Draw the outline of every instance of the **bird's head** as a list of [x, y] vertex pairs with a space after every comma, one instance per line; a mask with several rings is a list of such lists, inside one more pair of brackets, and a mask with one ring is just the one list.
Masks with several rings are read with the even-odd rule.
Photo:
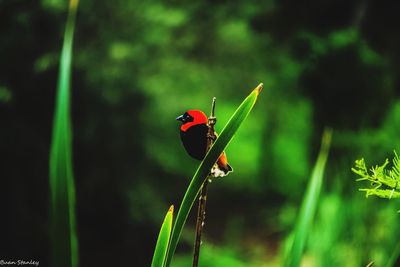
[[181, 130], [184, 131], [185, 131], [191, 127], [192, 126], [200, 124], [207, 124], [208, 119], [204, 112], [203, 112], [199, 110], [188, 110], [188, 111], [181, 115], [176, 118], [176, 120], [178, 120], [182, 122]]

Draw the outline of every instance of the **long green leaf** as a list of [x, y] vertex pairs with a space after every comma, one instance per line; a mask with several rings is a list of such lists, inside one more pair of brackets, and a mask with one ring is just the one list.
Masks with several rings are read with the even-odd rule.
[[398, 242], [395, 247], [386, 265], [386, 267], [394, 267], [398, 258], [399, 258], [400, 254], [400, 242]]
[[167, 256], [166, 266], [169, 266], [176, 249], [183, 227], [186, 221], [191, 208], [200, 190], [202, 185], [210, 172], [210, 170], [220, 155], [224, 150], [232, 139], [239, 127], [246, 118], [252, 109], [262, 88], [263, 84], [259, 84], [252, 92], [240, 105], [225, 126], [220, 135], [203, 160], [200, 164], [188, 187], [181, 204], [173, 227], [171, 239]]
[[159, 233], [154, 253], [152, 262], [151, 267], [162, 267], [164, 266], [170, 239], [171, 231], [172, 227], [173, 215], [174, 206], [172, 205], [169, 209], [165, 217]]
[[299, 217], [296, 227], [294, 240], [289, 254], [284, 265], [287, 267], [296, 267], [300, 266], [301, 259], [307, 238], [309, 230], [315, 214], [322, 185], [324, 171], [328, 156], [332, 133], [332, 130], [325, 130], [322, 139], [322, 145], [315, 165], [312, 174], [311, 179], [308, 185], [304, 199], [301, 206]]
[[70, 0], [69, 9], [60, 61], [59, 74], [57, 88], [55, 110], [53, 126], [52, 141], [50, 151], [50, 161], [49, 163], [51, 199], [51, 232], [52, 266], [59, 267], [74, 267], [78, 266], [78, 246], [76, 230], [75, 207], [75, 190], [72, 163], [70, 108], [70, 90], [71, 68], [73, 36], [78, 0]]

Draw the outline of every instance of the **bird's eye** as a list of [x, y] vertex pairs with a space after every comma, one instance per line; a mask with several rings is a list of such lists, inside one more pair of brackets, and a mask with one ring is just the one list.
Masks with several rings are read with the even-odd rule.
[[189, 122], [193, 121], [193, 118], [190, 114], [186, 113], [184, 114], [182, 120], [183, 118], [183, 122]]

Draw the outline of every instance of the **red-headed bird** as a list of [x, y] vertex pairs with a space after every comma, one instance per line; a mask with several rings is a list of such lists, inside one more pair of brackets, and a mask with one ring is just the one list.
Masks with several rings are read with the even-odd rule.
[[[206, 115], [202, 111], [198, 110], [189, 110], [175, 119], [182, 122], [182, 125], [180, 129], [180, 134], [183, 145], [189, 155], [194, 158], [198, 160], [202, 160], [205, 156], [207, 151], [207, 143], [208, 126], [207, 124], [208, 120]], [[228, 163], [227, 157], [225, 152], [222, 152], [216, 163], [212, 169], [211, 174], [215, 177], [222, 177], [228, 175], [229, 172], [233, 171], [232, 167]], [[217, 136], [216, 132], [214, 136]]]

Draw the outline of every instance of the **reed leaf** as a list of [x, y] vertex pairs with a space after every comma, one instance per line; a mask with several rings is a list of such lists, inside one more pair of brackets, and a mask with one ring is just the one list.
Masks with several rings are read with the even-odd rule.
[[49, 165], [49, 177], [51, 200], [50, 220], [51, 228], [51, 264], [55, 267], [74, 267], [78, 266], [78, 245], [76, 229], [75, 206], [75, 191], [72, 161], [72, 146], [70, 112], [70, 87], [73, 35], [74, 31], [75, 20], [78, 4], [78, 0], [71, 0], [69, 4], [69, 8], [60, 61], [58, 82], [57, 87], [55, 109]]
[[163, 267], [165, 263], [168, 247], [169, 242], [172, 228], [174, 207], [172, 204], [165, 217], [159, 233], [154, 253], [152, 262], [151, 267]]
[[291, 250], [286, 259], [285, 266], [288, 267], [296, 267], [300, 266], [302, 256], [312, 222], [315, 215], [322, 185], [324, 172], [328, 156], [332, 133], [332, 130], [325, 130], [323, 134], [321, 148], [311, 176], [301, 207], [298, 219], [296, 226], [294, 239], [292, 245]]

